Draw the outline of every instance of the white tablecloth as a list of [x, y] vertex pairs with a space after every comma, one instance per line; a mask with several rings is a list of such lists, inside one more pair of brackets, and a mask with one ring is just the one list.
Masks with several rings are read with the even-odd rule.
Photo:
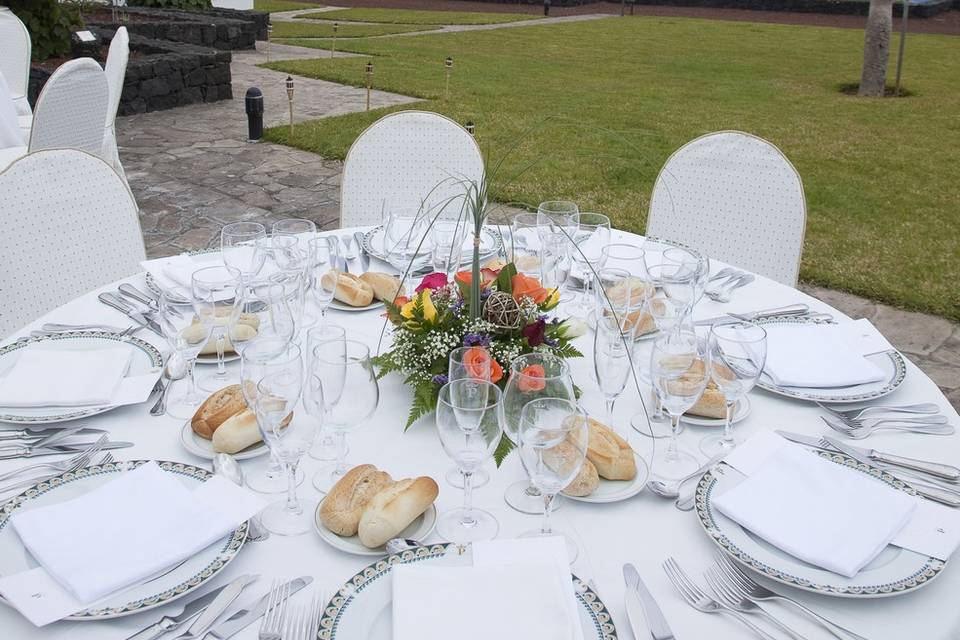
[[8, 85], [1, 71], [0, 74], [0, 149], [25, 146], [26, 142], [19, 124], [18, 117], [13, 99]]
[[[702, 529], [694, 512], [679, 512], [672, 503], [646, 491], [628, 501], [603, 506], [566, 501], [555, 515], [555, 526], [571, 532], [580, 542], [581, 554], [571, 569], [585, 580], [592, 577], [624, 640], [632, 638], [625, 615], [622, 563], [633, 562], [661, 606], [678, 639], [732, 640], [748, 637], [746, 629], [726, 617], [697, 613], [682, 602], [659, 566], [670, 554], [698, 576], [711, 561], [715, 548]], [[955, 605], [960, 586], [960, 568], [949, 566], [940, 578], [917, 592], [898, 597], [864, 600], [825, 597], [783, 587], [799, 600], [872, 640], [908, 639], [943, 640], [960, 636], [960, 609]], [[453, 465], [442, 452], [431, 418], [403, 433], [403, 421], [410, 403], [409, 391], [395, 374], [382, 379], [380, 407], [369, 423], [351, 435], [351, 462], [374, 463], [399, 478], [430, 474], [441, 485], [437, 506], [441, 511], [460, 505], [462, 493], [443, 482], [443, 473]], [[336, 551], [313, 533], [291, 539], [274, 535], [266, 542], [247, 544], [221, 579], [257, 572], [264, 576], [239, 599], [244, 603], [266, 590], [272, 579], [312, 573], [319, 587], [333, 589], [372, 560]], [[210, 464], [186, 452], [179, 443], [180, 421], [165, 417], [151, 418], [145, 405], [124, 407], [82, 422], [90, 426], [108, 429], [115, 438], [137, 442], [135, 447], [118, 452], [121, 459], [148, 458]], [[37, 631], [13, 611], [0, 608], [0, 637], [25, 640], [54, 638], [120, 640], [158, 619], [162, 612], [179, 612], [178, 605], [101, 623], [58, 623]], [[744, 435], [780, 428], [819, 436], [825, 429], [816, 406], [755, 390], [752, 394], [753, 412], [735, 428]], [[839, 314], [826, 304], [790, 288], [761, 277], [736, 292], [731, 303], [724, 305], [705, 300], [694, 310], [697, 318], [803, 302], [815, 310]], [[490, 463], [491, 483], [474, 491], [475, 505], [493, 512], [500, 521], [500, 537], [510, 537], [538, 526], [538, 517], [516, 513], [502, 501], [505, 487], [524, 476], [518, 457], [512, 454], [498, 471]], [[960, 434], [948, 437], [877, 435], [870, 438], [869, 445], [957, 465], [960, 455]], [[15, 335], [24, 335], [30, 327], [52, 321], [72, 323], [101, 322], [126, 326], [127, 318], [97, 302], [96, 293], [115, 288], [115, 284], [86, 295], [45, 316]], [[905, 383], [886, 400], [899, 403], [936, 402], [956, 425], [960, 419], [932, 381], [909, 361]], [[585, 404], [602, 415], [602, 400], [593, 378], [590, 333], [577, 341], [586, 357], [571, 361], [576, 383], [584, 390]], [[349, 334], [376, 346], [383, 320], [377, 312], [347, 313], [330, 310], [331, 320], [346, 327]], [[641, 407], [636, 392], [629, 388], [617, 405], [617, 417], [623, 422]], [[810, 639], [830, 637], [789, 611], [776, 611]], [[308, 481], [321, 464], [305, 457], [303, 466], [308, 480], [300, 488], [300, 496], [314, 500], [320, 497]], [[688, 427], [680, 440], [693, 451], [707, 430]], [[649, 458], [650, 441], [631, 431], [631, 444]], [[243, 640], [256, 639], [255, 624], [234, 637]], [[0, 462], [0, 472], [25, 463], [19, 462]], [[649, 357], [649, 343], [642, 343], [638, 358]], [[617, 232], [614, 236], [640, 242], [639, 237]], [[137, 335], [159, 344], [159, 340], [146, 331]], [[142, 274], [128, 280], [143, 288]], [[297, 595], [297, 602], [308, 602], [310, 593]], [[714, 272], [725, 265], [713, 262]]]

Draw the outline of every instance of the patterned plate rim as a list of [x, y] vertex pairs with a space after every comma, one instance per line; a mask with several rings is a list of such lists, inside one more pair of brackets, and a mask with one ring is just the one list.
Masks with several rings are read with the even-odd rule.
[[[381, 224], [370, 229], [363, 234], [362, 245], [363, 250], [369, 255], [382, 261], [386, 261], [386, 256], [382, 255], [378, 252], [374, 251], [371, 243], [371, 239], [374, 233], [385, 227]], [[482, 227], [482, 231], [490, 234], [494, 240], [494, 247], [489, 251], [481, 255], [481, 257], [489, 257], [499, 252], [503, 246], [503, 239], [501, 234], [497, 228], [487, 225]]]
[[[145, 283], [148, 289], [153, 293], [158, 296], [162, 295], [163, 290], [150, 273], [150, 272], [144, 269], [145, 279]], [[204, 255], [221, 252], [220, 248], [210, 248], [208, 249], [198, 250], [182, 253], [176, 255], [185, 255], [189, 256]], [[170, 257], [177, 257], [175, 256], [167, 256]]]
[[[739, 563], [765, 577], [795, 588], [826, 595], [856, 598], [874, 598], [894, 596], [914, 591], [928, 584], [942, 572], [947, 562], [930, 556], [923, 565], [912, 574], [893, 582], [879, 585], [843, 587], [814, 583], [804, 578], [774, 568], [757, 559], [735, 545], [717, 526], [712, 513], [711, 497], [717, 481], [716, 473], [710, 469], [700, 480], [696, 488], [695, 506], [699, 521], [709, 538], [722, 550]], [[915, 490], [907, 484], [876, 468], [859, 462], [842, 454], [826, 451], [816, 451], [817, 455], [837, 464], [841, 464], [878, 479], [890, 486], [911, 495], [916, 495]], [[726, 463], [722, 463], [717, 467], [727, 467]]]
[[[324, 608], [319, 631], [317, 636], [318, 640], [333, 640], [342, 615], [355, 596], [375, 581], [388, 573], [394, 565], [423, 561], [446, 555], [448, 548], [458, 546], [453, 543], [441, 543], [404, 551], [399, 554], [386, 556], [374, 562], [362, 569], [341, 586]], [[596, 629], [598, 640], [618, 640], [617, 632], [611, 614], [596, 592], [576, 576], [572, 575], [577, 599], [589, 614]], [[462, 554], [466, 551], [466, 547], [459, 547], [458, 553]]]
[[[214, 561], [195, 575], [175, 586], [160, 593], [116, 607], [85, 609], [63, 619], [81, 621], [110, 619], [135, 614], [168, 604], [206, 584], [235, 558], [246, 539], [248, 523], [244, 522], [231, 533]], [[0, 531], [8, 523], [12, 515], [26, 502], [70, 482], [98, 474], [132, 470], [153, 460], [135, 460], [89, 466], [42, 481], [0, 506]], [[185, 476], [203, 480], [213, 477], [213, 473], [200, 467], [181, 462], [155, 461], [163, 470]]]
[[[761, 379], [757, 381], [756, 386], [769, 392], [787, 397], [808, 401], [842, 404], [860, 402], [885, 396], [896, 390], [904, 381], [906, 374], [906, 365], [903, 357], [896, 349], [884, 352], [890, 359], [894, 368], [894, 372], [892, 376], [882, 388], [868, 393], [855, 393], [843, 396], [831, 396], [797, 391], [767, 382]], [[811, 318], [800, 318], [788, 316], [778, 316], [753, 321], [757, 324], [837, 324], [834, 320]]]
[[[117, 333], [102, 331], [91, 331], [72, 331], [42, 336], [26, 337], [0, 348], [0, 357], [31, 344], [52, 340], [59, 340], [75, 338], [98, 338], [109, 339], [130, 344], [144, 351], [151, 360], [152, 367], [163, 367], [163, 359], [160, 351], [151, 344], [134, 336], [122, 336]], [[106, 407], [93, 409], [80, 409], [59, 415], [37, 416], [27, 416], [6, 414], [0, 413], [0, 422], [16, 424], [27, 424], [57, 422], [77, 419], [102, 413], [111, 410], [116, 407]]]

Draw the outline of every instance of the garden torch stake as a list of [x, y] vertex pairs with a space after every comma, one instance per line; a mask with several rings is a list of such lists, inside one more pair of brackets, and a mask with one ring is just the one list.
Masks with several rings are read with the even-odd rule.
[[901, 92], [901, 75], [905, 46], [905, 40], [907, 33], [909, 0], [902, 0], [902, 17], [900, 38], [898, 52], [896, 71], [895, 90], [895, 96], [899, 96]]
[[294, 117], [293, 107], [294, 81], [290, 75], [286, 80], [286, 89], [288, 97], [289, 113], [289, 129], [291, 140], [293, 135]]
[[449, 93], [450, 77], [453, 66], [453, 58], [448, 56], [444, 62], [446, 76], [445, 89], [445, 95], [444, 100], [445, 102], [449, 100]]
[[373, 69], [373, 65], [371, 61], [366, 64], [365, 70], [367, 82], [366, 85], [366, 110], [369, 111], [370, 109], [370, 96], [371, 92]]
[[336, 41], [338, 29], [338, 23], [334, 21], [333, 26], [333, 37], [331, 43], [331, 57], [333, 57], [335, 53]]
[[266, 54], [267, 62], [270, 62], [270, 45], [272, 37], [272, 31], [273, 29], [272, 24], [267, 24], [267, 39], [265, 48], [266, 50]]

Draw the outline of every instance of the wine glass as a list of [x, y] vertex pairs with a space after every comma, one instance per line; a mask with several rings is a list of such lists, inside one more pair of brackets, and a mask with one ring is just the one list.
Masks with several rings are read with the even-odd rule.
[[683, 265], [684, 270], [693, 270], [693, 297], [691, 303], [691, 307], [697, 303], [704, 295], [710, 274], [710, 265], [709, 258], [704, 255], [695, 253], [685, 247], [672, 247], [662, 252], [662, 262]]
[[[241, 355], [240, 387], [248, 407], [254, 408], [257, 396], [257, 385], [259, 381], [273, 371], [298, 369], [302, 372], [303, 366], [301, 349], [295, 344], [282, 338], [263, 338], [246, 347]], [[249, 473], [245, 473], [246, 485], [256, 492], [269, 494], [281, 492], [288, 489], [281, 461], [272, 452], [265, 464], [258, 465]], [[298, 472], [297, 483], [302, 482], [303, 474]]]
[[547, 288], [562, 291], [571, 267], [571, 247], [579, 226], [579, 211], [575, 203], [564, 201], [549, 201], [540, 204], [538, 208], [538, 236], [540, 244], [540, 257], [541, 261], [540, 278], [542, 285]]
[[[333, 356], [345, 357], [346, 343], [346, 333], [343, 327], [328, 323], [322, 323], [307, 332], [305, 345], [306, 371], [312, 371], [314, 353], [322, 345], [325, 352]], [[337, 446], [336, 437], [329, 425], [323, 420], [314, 445], [309, 452], [310, 457], [325, 462], [335, 461], [337, 457]]]
[[328, 347], [333, 343], [321, 343], [314, 350], [311, 365], [311, 374], [319, 378], [323, 386], [324, 396], [325, 420], [337, 435], [337, 463], [320, 470], [313, 482], [316, 489], [326, 492], [344, 476], [351, 466], [346, 462], [347, 434], [373, 415], [379, 403], [379, 389], [375, 372], [370, 357], [369, 348], [363, 343], [353, 340], [345, 340], [343, 354]]
[[495, 517], [488, 512], [473, 508], [472, 501], [473, 475], [493, 454], [500, 442], [502, 431], [497, 411], [501, 398], [501, 389], [489, 381], [470, 378], [465, 378], [449, 382], [440, 389], [437, 402], [436, 419], [439, 437], [444, 450], [455, 462], [463, 475], [464, 507], [441, 514], [437, 522], [436, 532], [445, 539], [461, 544], [495, 538], [500, 526]]
[[[558, 398], [576, 402], [573, 383], [568, 364], [563, 358], [549, 353], [536, 352], [517, 357], [510, 363], [510, 371], [500, 406], [501, 421], [505, 434], [515, 445], [518, 441], [522, 408], [530, 401], [541, 398]], [[512, 508], [523, 513], [538, 514], [542, 512], [542, 496], [539, 490], [528, 482], [520, 481], [510, 485], [505, 492], [505, 500]]]
[[384, 222], [384, 244], [387, 261], [402, 274], [409, 275], [418, 270], [421, 265], [420, 257], [429, 254], [430, 248], [427, 238], [429, 218], [419, 208], [393, 207], [386, 210]]
[[236, 222], [225, 225], [221, 231], [221, 252], [225, 266], [236, 270], [242, 282], [248, 280], [260, 272], [266, 260], [266, 254], [263, 244], [266, 237], [266, 231], [264, 225], [254, 222]]
[[307, 288], [312, 294], [313, 301], [320, 311], [320, 321], [321, 327], [326, 321], [326, 312], [335, 296], [337, 281], [340, 273], [338, 268], [339, 258], [339, 244], [335, 237], [318, 237], [310, 240], [308, 244], [309, 265], [308, 266], [310, 283]]
[[594, 369], [599, 388], [604, 397], [606, 413], [606, 425], [620, 433], [614, 422], [614, 409], [616, 401], [622, 393], [633, 369], [632, 357], [633, 337], [632, 332], [614, 316], [600, 316], [597, 321], [594, 336]]
[[700, 448], [702, 452], [711, 458], [731, 451], [740, 441], [734, 438], [731, 428], [731, 421], [734, 408], [756, 384], [765, 364], [767, 347], [767, 333], [761, 326], [751, 323], [741, 323], [729, 325], [712, 325], [708, 339], [710, 371], [710, 378], [724, 396], [725, 402], [725, 416], [724, 431], [722, 435], [708, 436], [701, 441]]
[[228, 328], [230, 342], [235, 352], [242, 357], [244, 350], [255, 341], [270, 338], [280, 339], [284, 342], [292, 340], [295, 330], [294, 319], [289, 305], [287, 292], [282, 283], [270, 279], [258, 280], [241, 281], [237, 288], [238, 300], [238, 312], [232, 315]]
[[543, 495], [542, 521], [540, 529], [524, 534], [520, 537], [561, 536], [566, 544], [570, 563], [578, 556], [578, 546], [567, 533], [553, 531], [550, 516], [555, 496], [575, 478], [584, 462], [588, 445], [589, 433], [587, 417], [574, 401], [555, 398], [540, 398], [525, 404], [521, 414], [518, 448], [523, 466], [532, 483]]
[[604, 266], [607, 258], [607, 249], [610, 243], [611, 235], [609, 218], [605, 215], [594, 213], [581, 213], [579, 215], [579, 228], [576, 233], [572, 250], [573, 261], [578, 267], [584, 283], [582, 293], [578, 298], [579, 302], [577, 308], [582, 316], [586, 317], [593, 308], [594, 302], [593, 284], [595, 272]]
[[[299, 367], [273, 369], [258, 382], [254, 406], [259, 431], [272, 454], [282, 462], [287, 475], [287, 498], [270, 504], [261, 514], [261, 521], [268, 530], [279, 535], [300, 535], [311, 530], [316, 503], [302, 503], [298, 500], [296, 476], [299, 463], [303, 454], [312, 444], [318, 422], [311, 417], [300, 415], [295, 411], [304, 388], [302, 372]], [[311, 394], [322, 396], [322, 388], [315, 378], [309, 377]]]
[[240, 272], [231, 267], [219, 266], [210, 266], [195, 271], [192, 276], [192, 286], [195, 297], [199, 299], [209, 299], [213, 306], [211, 319], [213, 328], [211, 339], [216, 341], [217, 359], [216, 372], [202, 377], [199, 381], [200, 388], [206, 391], [216, 391], [232, 383], [225, 367], [224, 353], [228, 346], [232, 349], [232, 345], [228, 345], [228, 336], [230, 328], [236, 320], [236, 316], [239, 312], [238, 291], [240, 284]]
[[[491, 380], [492, 358], [488, 350], [482, 346], [457, 347], [451, 351], [448, 357], [448, 364], [447, 383], [462, 379], [483, 380]], [[455, 488], [463, 488], [463, 476], [459, 468], [455, 466], [446, 472], [445, 478], [448, 483]], [[477, 488], [489, 483], [489, 473], [481, 467], [476, 470], [473, 479], [473, 487]]]
[[539, 279], [541, 263], [540, 254], [540, 245], [538, 229], [538, 213], [522, 213], [514, 216], [511, 222], [511, 241], [510, 254], [513, 262], [519, 272], [530, 277], [535, 277]]
[[311, 220], [295, 218], [288, 218], [273, 223], [271, 230], [271, 235], [275, 237], [280, 235], [293, 237], [297, 238], [300, 249], [306, 251], [309, 241], [315, 237], [317, 231], [315, 223]]
[[276, 282], [283, 282], [289, 291], [289, 303], [295, 322], [297, 336], [317, 322], [317, 318], [306, 312], [307, 294], [311, 278], [309, 271], [310, 260], [309, 251], [309, 241], [304, 240], [301, 248], [301, 238], [291, 235], [276, 235], [269, 238], [270, 258], [276, 268], [269, 278]]
[[648, 304], [648, 310], [657, 328], [664, 333], [677, 332], [689, 317], [696, 295], [695, 271], [689, 264], [669, 263], [655, 263], [646, 267], [650, 279], [660, 287], [660, 293], [652, 297]]
[[209, 340], [213, 327], [211, 320], [213, 304], [208, 298], [199, 299], [194, 296], [191, 288], [181, 287], [172, 287], [163, 290], [160, 297], [158, 320], [163, 334], [172, 351], [171, 358], [175, 355], [184, 361], [187, 367], [186, 388], [182, 394], [170, 394], [166, 407], [166, 414], [179, 419], [190, 419], [205, 398], [198, 393], [194, 372], [197, 355]]
[[659, 449], [656, 453], [652, 465], [652, 472], [655, 477], [667, 481], [675, 481], [694, 471], [698, 465], [697, 460], [691, 453], [678, 449], [677, 432], [681, 415], [695, 404], [702, 394], [709, 379], [709, 353], [693, 331], [683, 331], [667, 334], [657, 339], [652, 347], [650, 373], [653, 385], [671, 421], [671, 436], [668, 447]]
[[438, 217], [433, 221], [430, 231], [432, 264], [434, 272], [444, 273], [449, 278], [455, 274], [462, 263], [463, 252], [469, 229], [466, 218], [459, 216], [455, 218]]

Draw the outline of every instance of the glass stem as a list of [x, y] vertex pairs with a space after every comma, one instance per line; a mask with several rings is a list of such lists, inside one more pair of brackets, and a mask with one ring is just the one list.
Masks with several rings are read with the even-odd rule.
[[302, 509], [297, 498], [296, 485], [296, 474], [299, 460], [295, 460], [286, 464], [288, 475], [288, 484], [287, 497], [285, 509], [290, 515], [301, 515]]
[[348, 471], [346, 461], [347, 439], [346, 431], [342, 430], [336, 430], [337, 463], [335, 475], [342, 476]]
[[272, 450], [270, 454], [266, 472], [267, 478], [274, 479], [278, 478], [283, 471], [283, 464]]
[[613, 420], [614, 408], [617, 397], [615, 396], [605, 396], [606, 412], [606, 422], [607, 426], [613, 429]]
[[556, 494], [543, 494], [544, 508], [541, 529], [541, 534], [548, 535], [552, 534], [552, 525], [551, 521], [552, 505]]
[[195, 376], [195, 372], [196, 358], [192, 358], [188, 363], [188, 389], [186, 399], [189, 404], [195, 404], [198, 400], [198, 393]]
[[679, 427], [680, 414], [676, 415], [670, 415], [671, 425], [671, 437], [669, 442], [667, 455], [669, 459], [674, 459], [677, 457], [678, 445], [677, 438]]
[[660, 421], [663, 417], [662, 405], [660, 401], [660, 397], [658, 393], [654, 391], [654, 412], [652, 418]]
[[465, 526], [472, 526], [477, 522], [473, 516], [472, 494], [473, 488], [473, 472], [462, 470], [463, 478], [464, 498], [463, 515], [461, 519], [461, 524]]
[[216, 377], [220, 378], [224, 378], [226, 374], [225, 367], [224, 354], [226, 337], [224, 332], [221, 331], [218, 335], [217, 340], [217, 368]]
[[722, 438], [723, 442], [733, 446], [734, 441], [732, 435], [731, 423], [733, 407], [733, 402], [727, 400], [725, 407], [725, 421], [724, 430]]

